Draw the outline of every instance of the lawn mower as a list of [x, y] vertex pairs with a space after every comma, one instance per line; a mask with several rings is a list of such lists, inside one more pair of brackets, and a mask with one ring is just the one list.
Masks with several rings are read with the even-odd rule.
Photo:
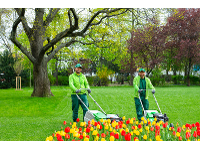
[[[152, 93], [154, 98], [159, 110], [159, 112], [156, 110], [144, 110], [144, 109], [140, 96], [140, 92], [139, 94], [139, 99], [144, 113], [144, 117], [147, 121], [148, 118], [152, 123], [154, 120], [154, 118], [157, 118], [157, 122], [159, 122], [161, 119], [163, 122], [167, 122], [169, 119], [165, 113], [163, 115], [157, 101], [155, 96], [154, 93]], [[144, 90], [146, 89], [141, 89]]]
[[[120, 118], [118, 114], [106, 114], [105, 112], [100, 106], [93, 98], [89, 93], [88, 94], [95, 103], [101, 110], [102, 111], [96, 110], [89, 110], [89, 109], [81, 99], [78, 95], [79, 94], [76, 94], [78, 98], [81, 102], [87, 109], [88, 110], [85, 115], [84, 117], [84, 121], [87, 123], [93, 119], [95, 120], [93, 121], [100, 121], [102, 118], [103, 120], [110, 119], [112, 123], [113, 119], [114, 120], [117, 122], [119, 121], [123, 121], [122, 120], [121, 116]], [[79, 90], [87, 90], [86, 88], [82, 88]]]

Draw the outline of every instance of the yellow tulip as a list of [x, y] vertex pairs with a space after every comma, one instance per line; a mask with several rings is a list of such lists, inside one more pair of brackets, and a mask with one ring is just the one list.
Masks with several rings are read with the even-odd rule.
[[147, 124], [147, 120], [144, 120], [144, 124]]
[[156, 116], [154, 119], [155, 123], [157, 120]]
[[136, 121], [136, 125], [138, 125], [138, 121]]
[[110, 139], [110, 141], [114, 141], [114, 136], [111, 136]]
[[178, 131], [176, 134], [177, 137], [180, 137], [180, 133]]
[[98, 129], [100, 129], [100, 125], [98, 123], [97, 128]]
[[114, 128], [113, 132], [116, 133], [116, 130]]
[[86, 137], [86, 132], [83, 132], [83, 137]]
[[185, 129], [185, 125], [183, 125], [182, 128]]
[[60, 133], [61, 136], [65, 136], [66, 133], [62, 130]]
[[125, 120], [125, 116], [123, 116], [122, 119]]
[[111, 120], [109, 119], [107, 121], [110, 125]]
[[74, 129], [76, 130], [74, 131], [79, 132], [79, 129], [77, 128]]
[[90, 131], [93, 131], [95, 129], [92, 127], [91, 126]]
[[76, 122], [73, 122], [73, 125], [75, 129], [76, 127]]
[[105, 129], [108, 130], [108, 125], [105, 125]]
[[105, 138], [101, 138], [101, 141], [106, 141]]
[[113, 129], [112, 128], [111, 126], [109, 130], [111, 133]]
[[197, 140], [200, 141], [200, 139]]
[[84, 137], [84, 141], [89, 141], [89, 138], [86, 137], [85, 139]]
[[152, 123], [153, 127], [156, 123], [156, 121], [153, 121]]
[[156, 141], [160, 141], [160, 136], [158, 134], [156, 137]]
[[141, 120], [144, 121], [145, 119], [146, 118], [142, 117]]
[[97, 135], [98, 133], [97, 129], [96, 131], [95, 129], [92, 134], [93, 135]]
[[50, 136], [46, 138], [46, 141], [53, 141], [53, 137], [51, 136]]
[[116, 121], [112, 122], [112, 127], [115, 128], [116, 126], [116, 122], [114, 122]]
[[135, 141], [139, 141], [139, 139], [135, 139]]
[[130, 134], [133, 135], [133, 131], [131, 131]]
[[91, 124], [94, 125], [94, 121], [95, 123], [94, 119], [92, 119]]
[[80, 125], [82, 127], [85, 125], [84, 122], [81, 122]]
[[148, 132], [149, 130], [149, 126], [146, 126], [145, 128]]
[[144, 135], [143, 138], [145, 140], [147, 140], [147, 135]]
[[131, 119], [130, 122], [130, 124], [133, 124], [133, 119]]
[[76, 131], [74, 129], [70, 129], [70, 133], [74, 133]]
[[128, 127], [124, 124], [122, 125], [123, 127], [124, 128]]
[[73, 137], [78, 137], [78, 133], [76, 132], [74, 132], [73, 135]]
[[150, 141], [152, 141], [152, 139], [150, 137]]
[[143, 121], [141, 121], [141, 125], [143, 125]]
[[100, 122], [103, 122], [105, 120], [101, 119]]
[[99, 139], [98, 135], [97, 137], [96, 135], [95, 141], [98, 141]]
[[143, 128], [139, 129], [139, 130], [141, 134], [143, 130], [141, 129]]
[[137, 129], [136, 132], [135, 132], [138, 137], [140, 133]]
[[129, 129], [127, 127], [125, 131], [128, 132], [129, 132]]
[[134, 128], [133, 133], [136, 134], [136, 130]]
[[137, 126], [135, 126], [135, 130], [137, 130]]
[[171, 127], [170, 126], [169, 131], [171, 131]]

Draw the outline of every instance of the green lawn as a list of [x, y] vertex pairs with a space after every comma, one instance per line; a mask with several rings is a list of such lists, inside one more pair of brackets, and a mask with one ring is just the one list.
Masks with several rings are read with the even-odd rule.
[[[44, 141], [46, 137], [51, 135], [55, 130], [59, 130], [62, 125], [63, 121], [72, 122], [71, 98], [70, 93], [71, 92], [69, 87], [62, 86], [58, 87], [55, 86], [51, 87], [54, 97], [46, 98], [34, 98], [30, 97], [33, 90], [32, 88], [25, 88], [21, 91], [17, 91], [13, 89], [0, 90], [0, 131], [1, 135], [0, 137], [0, 141]], [[191, 87], [156, 87], [156, 93], [155, 95], [160, 106], [162, 112], [167, 114], [169, 118], [169, 122], [176, 124], [177, 122], [181, 125], [188, 123], [195, 123], [200, 120], [200, 92], [199, 94], [200, 88], [199, 86], [195, 86]], [[106, 113], [111, 113], [118, 114], [121, 116], [126, 116], [126, 118], [136, 117], [135, 105], [133, 95], [133, 87], [126, 86], [124, 87], [91, 87], [92, 91], [91, 95], [100, 105]], [[149, 99], [150, 105], [150, 109], [158, 109], [156, 104], [151, 93]], [[97, 105], [88, 97], [89, 102], [91, 110], [99, 109]], [[79, 117], [82, 122], [82, 110], [80, 107], [79, 112]]]

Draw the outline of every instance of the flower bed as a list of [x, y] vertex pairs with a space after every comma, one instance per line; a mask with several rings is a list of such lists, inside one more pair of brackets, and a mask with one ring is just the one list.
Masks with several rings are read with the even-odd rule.
[[63, 122], [64, 128], [62, 126], [60, 131], [56, 131], [50, 136], [46, 138], [46, 141], [200, 141], [200, 126], [199, 122], [192, 124], [187, 124], [180, 127], [178, 123], [173, 127], [169, 127], [167, 122], [165, 123], [161, 121], [157, 122], [156, 117], [153, 122], [148, 121], [143, 118], [140, 124], [135, 118], [128, 119], [126, 120], [124, 116], [122, 121], [118, 122], [109, 120], [105, 120], [101, 119], [101, 120], [97, 122], [93, 121], [95, 120], [89, 121], [87, 125], [86, 122], [79, 122], [79, 119], [75, 120], [78, 122], [68, 123], [65, 121]]

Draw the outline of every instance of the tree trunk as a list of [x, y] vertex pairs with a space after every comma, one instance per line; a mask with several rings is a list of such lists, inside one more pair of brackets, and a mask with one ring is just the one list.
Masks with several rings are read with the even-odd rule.
[[191, 58], [189, 58], [189, 63], [187, 75], [187, 86], [190, 86], [190, 76], [191, 64]]
[[34, 64], [33, 69], [34, 88], [33, 92], [31, 96], [34, 97], [45, 97], [54, 96], [51, 91], [50, 86], [50, 82], [48, 78], [47, 66], [47, 62], [45, 60], [45, 58], [44, 58], [42, 63], [40, 64]]

